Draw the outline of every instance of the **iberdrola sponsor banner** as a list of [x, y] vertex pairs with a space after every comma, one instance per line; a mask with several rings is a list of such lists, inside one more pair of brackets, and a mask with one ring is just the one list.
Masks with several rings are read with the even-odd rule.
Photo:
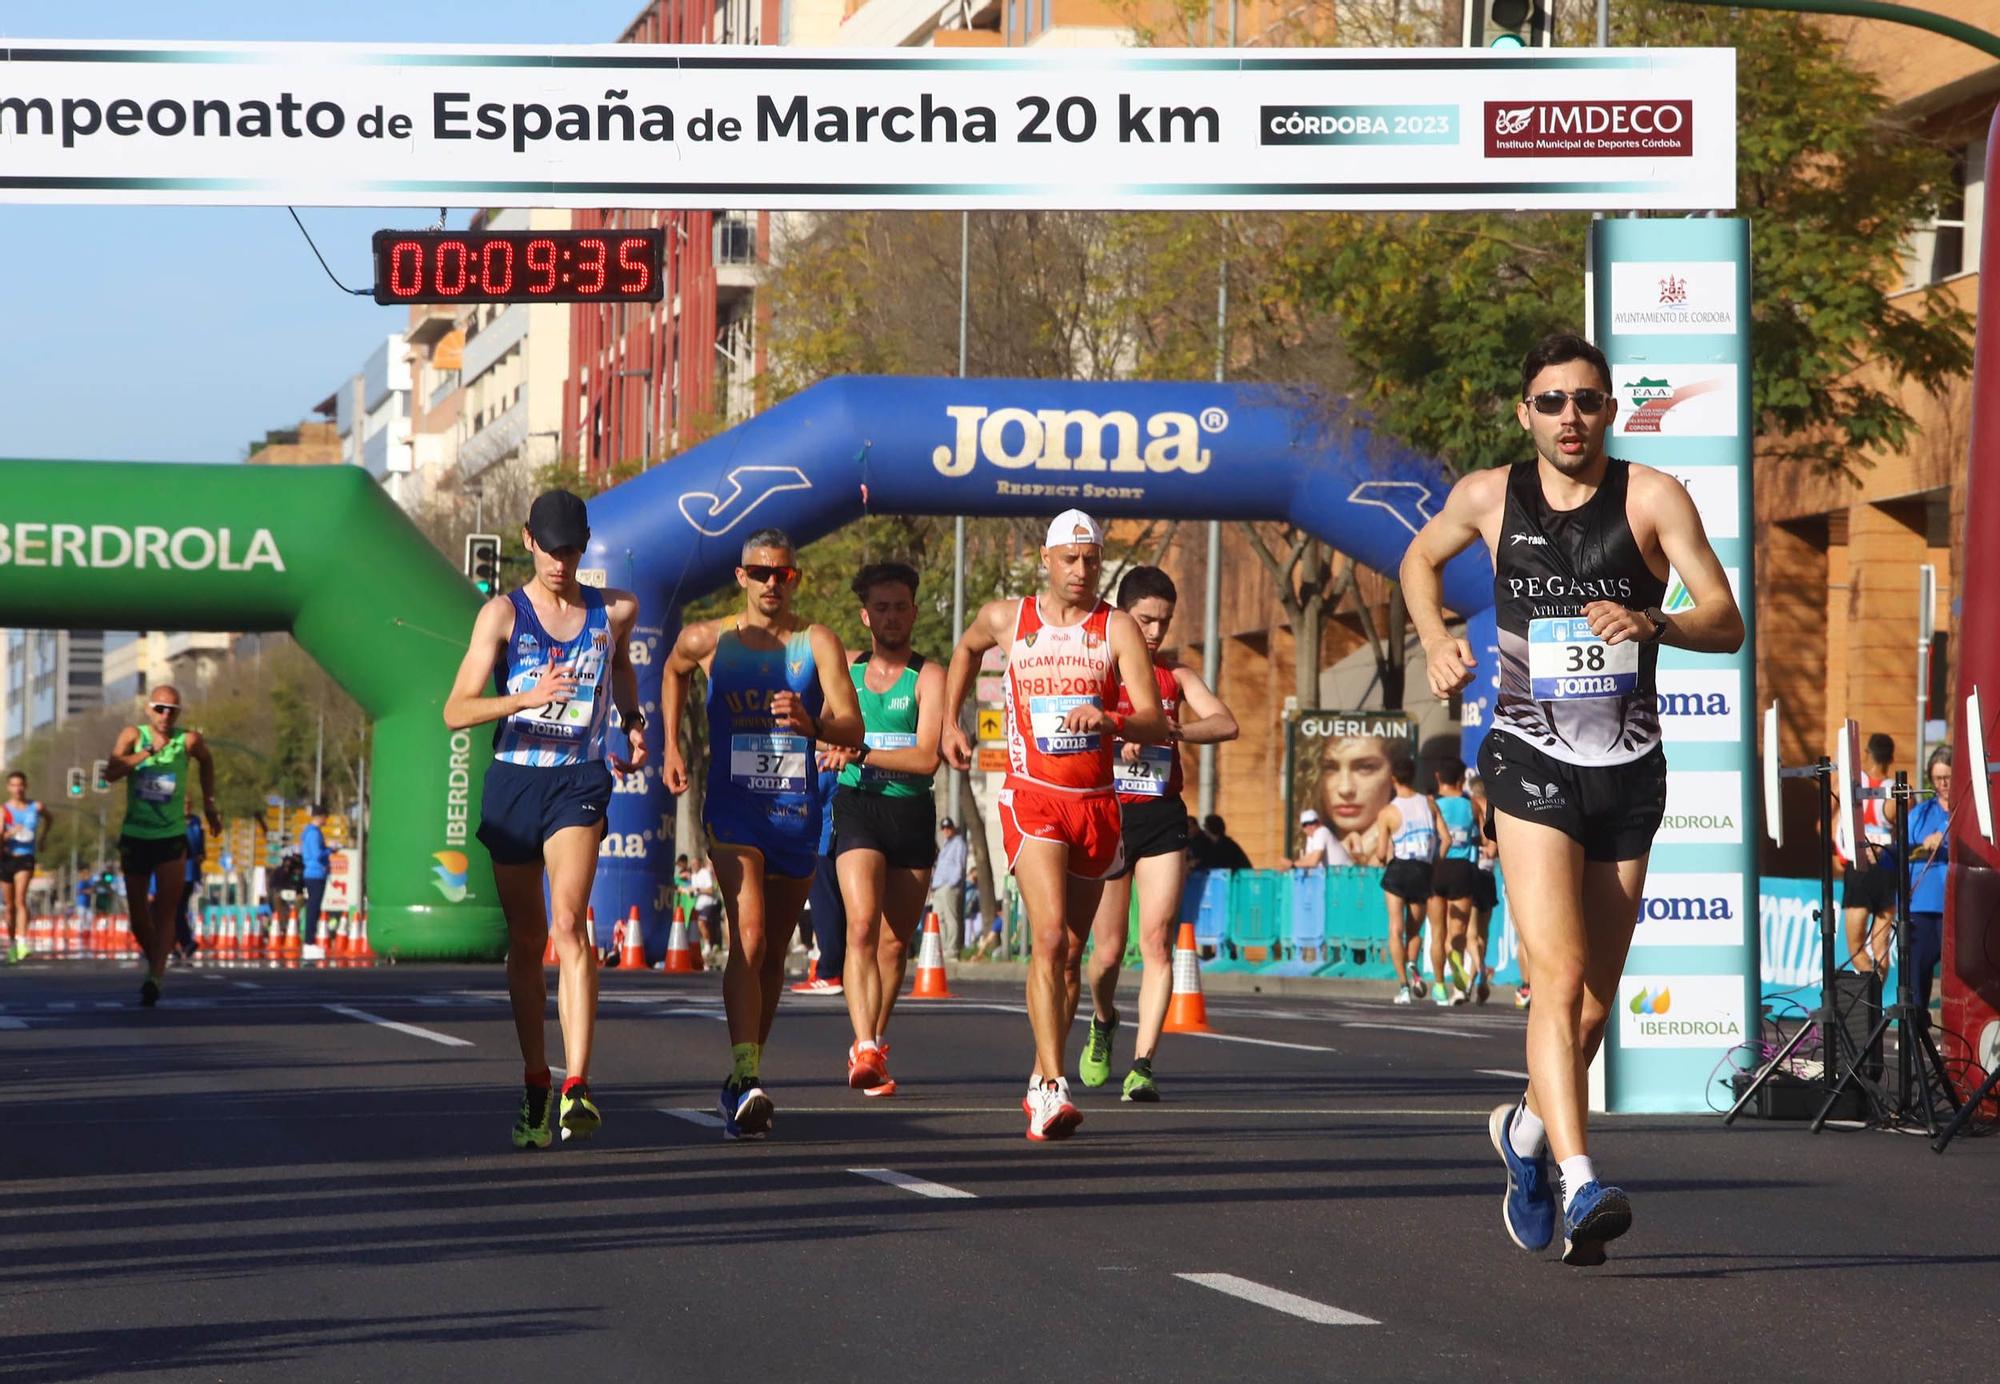
[[[1735, 202], [1735, 59], [1730, 49], [1474, 50], [795, 49], [623, 44], [534, 48], [41, 40], [0, 49], [0, 198], [17, 201], [436, 206], [835, 208], [889, 207], [1446, 209], [1729, 209]], [[1704, 324], [1698, 284], [1679, 318]]]
[[[1751, 1037], [1759, 996], [1754, 720], [1755, 653], [1749, 440], [1751, 436], [1748, 226], [1738, 219], [1605, 219], [1595, 223], [1595, 341], [1606, 352], [1619, 409], [1607, 443], [1610, 455], [1662, 469], [1683, 482], [1696, 506], [1750, 631], [1740, 652], [1724, 657], [1666, 647], [1659, 655], [1656, 693], [1669, 768], [1664, 818], [1652, 850], [1640, 921], [1592, 1090], [1597, 1107], [1617, 1111], [1701, 1111], [1727, 1101], [1707, 1087], [1725, 1054]], [[1676, 572], [1662, 607], [1672, 615], [1695, 605]]]

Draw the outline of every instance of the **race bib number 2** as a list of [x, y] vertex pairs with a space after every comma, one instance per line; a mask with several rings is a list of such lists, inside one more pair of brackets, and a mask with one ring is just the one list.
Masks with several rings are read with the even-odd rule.
[[1061, 695], [1057, 696], [1034, 696], [1029, 698], [1030, 729], [1036, 748], [1044, 754], [1058, 755], [1091, 752], [1100, 748], [1101, 738], [1099, 732], [1079, 732], [1066, 729], [1063, 723], [1069, 712], [1077, 706], [1101, 707], [1099, 697], [1086, 695]]
[[1640, 645], [1630, 640], [1613, 646], [1592, 633], [1588, 621], [1580, 617], [1533, 619], [1529, 627], [1529, 666], [1532, 698], [1538, 701], [1583, 700], [1631, 695], [1637, 688]]
[[732, 783], [754, 792], [774, 794], [806, 792], [808, 787], [807, 772], [810, 745], [805, 736], [774, 732], [759, 734], [739, 734], [732, 737], [730, 749], [730, 778]]

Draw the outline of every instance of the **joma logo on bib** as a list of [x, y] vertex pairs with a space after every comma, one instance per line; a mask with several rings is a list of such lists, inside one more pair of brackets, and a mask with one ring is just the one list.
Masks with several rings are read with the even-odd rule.
[[1227, 416], [1219, 409], [1206, 410], [1201, 416], [1176, 412], [1153, 413], [1142, 421], [1127, 411], [993, 409], [954, 405], [945, 409], [955, 428], [953, 443], [934, 448], [933, 465], [941, 475], [958, 478], [971, 472], [980, 459], [1007, 469], [1128, 473], [1204, 472], [1212, 456], [1201, 444], [1203, 432], [1216, 433], [1227, 427]]

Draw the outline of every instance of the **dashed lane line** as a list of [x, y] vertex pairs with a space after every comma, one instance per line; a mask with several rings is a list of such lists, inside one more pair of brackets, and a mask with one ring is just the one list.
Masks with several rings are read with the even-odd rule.
[[1338, 1326], [1365, 1326], [1380, 1325], [1380, 1321], [1227, 1273], [1176, 1273], [1176, 1278], [1246, 1301], [1319, 1324]]
[[873, 1180], [922, 1196], [940, 1199], [976, 1199], [974, 1193], [886, 1168], [849, 1168], [850, 1173]]
[[409, 1024], [387, 1019], [369, 1012], [338, 1004], [326, 1004], [323, 1008], [341, 1015], [451, 1047], [470, 1047], [474, 1045], [470, 1040]]

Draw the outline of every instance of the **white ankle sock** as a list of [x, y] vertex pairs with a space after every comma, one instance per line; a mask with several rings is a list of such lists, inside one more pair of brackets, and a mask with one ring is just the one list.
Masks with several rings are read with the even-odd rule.
[[1517, 1106], [1510, 1132], [1509, 1140], [1516, 1154], [1524, 1159], [1536, 1157], [1545, 1147], [1546, 1132], [1544, 1122], [1523, 1102]]
[[1559, 1161], [1560, 1175], [1563, 1192], [1563, 1207], [1566, 1212], [1579, 1191], [1586, 1185], [1596, 1179], [1592, 1160], [1586, 1155], [1576, 1155]]
[[879, 1046], [877, 1041], [873, 1039], [861, 1039], [856, 1044], [857, 1052], [864, 1052], [877, 1050]]

